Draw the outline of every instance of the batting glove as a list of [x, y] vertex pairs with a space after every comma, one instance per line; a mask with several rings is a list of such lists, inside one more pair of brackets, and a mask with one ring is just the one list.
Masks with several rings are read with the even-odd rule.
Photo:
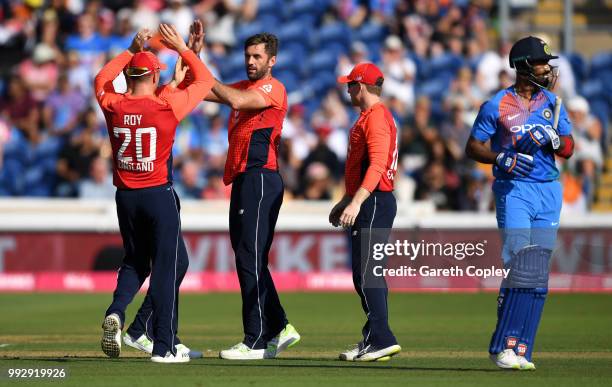
[[517, 153], [510, 151], [505, 151], [498, 154], [496, 158], [496, 165], [501, 169], [507, 173], [514, 175], [514, 176], [525, 177], [529, 175], [533, 169], [535, 165], [533, 157], [529, 155], [521, 153]]
[[515, 147], [519, 152], [531, 155], [535, 154], [539, 149], [550, 144], [555, 151], [560, 147], [560, 139], [556, 132], [551, 127], [535, 127], [526, 133], [516, 142]]

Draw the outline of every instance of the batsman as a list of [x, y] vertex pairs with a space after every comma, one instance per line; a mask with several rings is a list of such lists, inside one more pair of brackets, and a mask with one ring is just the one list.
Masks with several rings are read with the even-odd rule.
[[499, 367], [504, 369], [535, 370], [532, 355], [537, 331], [548, 290], [549, 264], [556, 240], [562, 202], [562, 187], [559, 181], [559, 172], [555, 163], [555, 155], [568, 159], [572, 155], [574, 146], [569, 119], [560, 99], [551, 92], [558, 76], [557, 68], [549, 64], [549, 60], [556, 59], [547, 43], [538, 38], [530, 36], [517, 41], [513, 46], [509, 56], [510, 66], [516, 70], [516, 81], [514, 85], [500, 91], [481, 106], [466, 146], [466, 155], [479, 162], [493, 165], [496, 216], [503, 243], [502, 256], [505, 268], [511, 269], [508, 276], [503, 280], [498, 298], [497, 323], [489, 347], [490, 358]]

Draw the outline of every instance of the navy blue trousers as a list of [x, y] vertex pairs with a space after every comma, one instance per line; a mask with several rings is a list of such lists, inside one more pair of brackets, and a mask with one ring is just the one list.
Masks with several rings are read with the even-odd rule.
[[265, 349], [268, 341], [277, 335], [288, 323], [268, 268], [268, 256], [273, 238], [274, 230], [283, 198], [284, 187], [280, 176], [277, 172], [257, 167], [238, 176], [234, 181], [232, 187], [229, 218], [230, 237], [236, 260], [236, 267], [241, 289], [242, 301], [242, 312], [244, 335], [243, 343], [253, 349]]
[[178, 324], [178, 304], [179, 288], [188, 267], [188, 258], [180, 228], [180, 202], [171, 184], [161, 186], [134, 190], [118, 190], [116, 194], [117, 213], [125, 252], [124, 262], [118, 273], [117, 286], [113, 296], [113, 301], [105, 314], [117, 313], [125, 322], [125, 310], [150, 273], [149, 291], [133, 325], [128, 332], [135, 338], [139, 337], [138, 331], [146, 330], [147, 320], [152, 328], [151, 336], [155, 338], [153, 354], [163, 356], [169, 351], [176, 355]]
[[376, 261], [371, 257], [373, 245], [377, 243], [387, 243], [397, 210], [395, 197], [392, 192], [383, 192], [375, 191], [363, 203], [353, 226], [350, 230], [352, 269], [354, 286], [361, 300], [361, 305], [368, 319], [362, 329], [363, 341], [365, 345], [371, 344], [375, 348], [385, 348], [398, 343], [388, 324], [388, 307], [387, 303], [388, 291], [384, 277], [372, 277], [373, 265], [380, 265], [382, 261]]

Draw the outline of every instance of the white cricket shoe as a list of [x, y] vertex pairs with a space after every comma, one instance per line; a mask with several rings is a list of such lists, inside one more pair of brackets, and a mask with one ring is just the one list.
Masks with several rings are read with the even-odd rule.
[[340, 352], [339, 358], [340, 360], [349, 361], [353, 361], [359, 354], [360, 348], [362, 344], [360, 343], [354, 345], [346, 351], [341, 353]]
[[369, 344], [360, 350], [358, 354], [352, 361], [387, 361], [393, 356], [397, 354], [401, 351], [401, 347], [398, 345], [392, 345], [388, 347], [380, 349], [373, 347]]
[[520, 365], [518, 357], [512, 349], [507, 349], [497, 354], [490, 354], [490, 358], [493, 363], [498, 367], [504, 369], [516, 369], [516, 370], [520, 369]]
[[283, 330], [275, 337], [267, 343], [265, 358], [275, 358], [279, 354], [285, 350], [293, 346], [299, 342], [301, 337], [293, 325], [287, 324]]
[[121, 352], [121, 324], [119, 316], [113, 313], [107, 316], [106, 316], [102, 325], [103, 333], [101, 341], [101, 348], [104, 353], [111, 358], [118, 358]]
[[520, 366], [520, 370], [523, 371], [531, 371], [536, 369], [535, 365], [534, 363], [529, 361], [523, 356], [517, 356], [517, 359]]
[[[126, 332], [123, 337], [123, 343], [131, 347], [146, 353], [152, 354], [153, 347], [154, 343], [143, 333], [139, 338], [135, 340]], [[175, 345], [177, 352], [183, 352], [188, 354], [191, 359], [203, 357], [203, 353], [199, 351], [192, 350], [183, 344], [182, 343]]]
[[174, 355], [168, 351], [164, 357], [158, 355], [154, 355], [150, 358], [152, 362], [161, 363], [185, 363], [190, 361], [190, 358], [188, 352], [179, 352], [178, 350], [176, 355]]
[[252, 349], [248, 347], [248, 346], [241, 342], [228, 349], [220, 351], [219, 355], [221, 359], [236, 360], [247, 360], [264, 359], [266, 355], [266, 349]]
[[203, 358], [203, 352], [195, 350], [193, 350], [181, 343], [182, 344], [176, 344], [175, 347], [176, 348], [178, 352], [182, 352], [187, 353], [190, 358], [190, 359]]
[[123, 336], [123, 343], [131, 347], [149, 354], [152, 354], [153, 348], [153, 342], [143, 333], [139, 338], [135, 340], [126, 332]]

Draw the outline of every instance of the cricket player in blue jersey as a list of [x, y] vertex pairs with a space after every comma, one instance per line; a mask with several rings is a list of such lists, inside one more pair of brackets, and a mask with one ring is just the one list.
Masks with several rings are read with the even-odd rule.
[[572, 156], [574, 146], [569, 119], [560, 99], [550, 92], [557, 78], [557, 69], [549, 64], [549, 60], [556, 59], [546, 42], [530, 36], [515, 42], [510, 53], [510, 66], [516, 69], [516, 81], [514, 85], [500, 91], [481, 106], [466, 147], [467, 156], [481, 163], [493, 164], [495, 204], [498, 227], [502, 232], [504, 266], [510, 269], [508, 277], [503, 280], [498, 299], [498, 318], [489, 349], [491, 359], [498, 367], [506, 369], [533, 370], [532, 353], [536, 334], [548, 290], [549, 262], [555, 245], [562, 201], [562, 188], [555, 162], [555, 155], [565, 158]]

